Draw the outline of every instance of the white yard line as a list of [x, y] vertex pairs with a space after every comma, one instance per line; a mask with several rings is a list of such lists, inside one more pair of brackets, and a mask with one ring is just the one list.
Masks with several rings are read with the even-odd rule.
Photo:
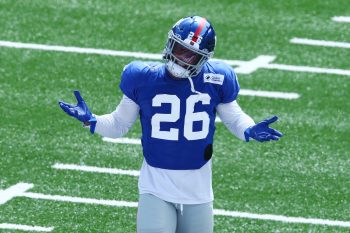
[[[343, 227], [350, 227], [350, 221], [343, 221], [323, 219], [312, 218], [296, 217], [291, 217], [279, 215], [263, 214], [258, 214], [245, 212], [233, 211], [218, 209], [214, 209], [214, 214], [218, 216], [222, 216], [243, 218], [252, 219], [267, 220], [288, 223], [299, 223], [308, 224], [323, 225]], [[85, 198], [68, 196], [58, 195], [53, 195], [37, 193], [29, 192], [23, 192], [25, 193], [20, 193], [15, 197], [24, 197], [34, 199], [43, 200], [47, 200], [65, 202], [76, 203], [89, 204], [109, 206], [120, 207], [128, 207], [135, 208], [138, 206], [138, 202], [133, 202], [114, 200], [109, 200], [90, 198]], [[20, 183], [21, 185], [25, 185], [28, 187], [33, 187], [33, 184]]]
[[[83, 48], [66, 46], [48, 45], [28, 43], [15, 42], [5, 41], [0, 41], [0, 47], [18, 48], [51, 51], [68, 52], [75, 53], [94, 54], [127, 57], [131, 57], [143, 59], [160, 60], [162, 56], [161, 54], [144, 53], [140, 52], [119, 51], [102, 49], [87, 48]], [[246, 64], [256, 63], [254, 68], [252, 72], [259, 68], [272, 69], [288, 71], [319, 73], [331, 74], [342, 75], [350, 76], [350, 70], [346, 70], [314, 67], [298, 66], [279, 64], [270, 64], [267, 58], [271, 60], [274, 56], [267, 56], [263, 55], [256, 58], [251, 61], [229, 60], [219, 59], [213, 59], [223, 61], [233, 66], [238, 66], [238, 71], [240, 71], [240, 67], [242, 67], [243, 72], [249, 73], [248, 69]], [[265, 61], [263, 63], [261, 59]]]
[[15, 197], [19, 195], [32, 188], [34, 186], [31, 184], [23, 183], [19, 183], [15, 185], [14, 185], [9, 188], [4, 190], [0, 190], [0, 205], [5, 203]]
[[261, 55], [254, 59], [250, 61], [246, 62], [235, 69], [236, 74], [237, 73], [244, 74], [249, 74], [254, 72], [258, 69], [261, 68], [275, 60], [276, 57], [274, 56]]
[[24, 225], [16, 224], [4, 223], [0, 223], [0, 229], [11, 230], [18, 230], [27, 231], [44, 232], [50, 232], [54, 230], [54, 227], [48, 227], [34, 226]]
[[[231, 211], [216, 209], [213, 214], [224, 216], [245, 218], [278, 221], [294, 223], [302, 223], [317, 224], [335, 226], [339, 226], [341, 223], [343, 226], [350, 227], [350, 222], [343, 222], [330, 220], [316, 219], [312, 218], [290, 217], [282, 216], [278, 215], [260, 214], [256, 214], [243, 212]], [[109, 168], [104, 168], [88, 166], [83, 165], [67, 164], [56, 164], [51, 167], [58, 169], [84, 171], [91, 172], [115, 174], [129, 175], [138, 176], [140, 172], [133, 170], [124, 170]], [[108, 201], [111, 205], [115, 205], [124, 207], [126, 206], [125, 202], [116, 204], [113, 204], [113, 202]], [[29, 197], [39, 198], [42, 197], [46, 198], [46, 196], [41, 196], [37, 194], [30, 194]], [[98, 203], [96, 200], [92, 201], [89, 199], [84, 203], [94, 203], [94, 204]], [[71, 198], [71, 200], [75, 200], [75, 198]], [[137, 204], [131, 204], [137, 206]], [[49, 197], [53, 200], [54, 198]], [[62, 198], [59, 199], [63, 200]]]
[[220, 117], [216, 116], [215, 121], [215, 122], [219, 123], [223, 122], [222, 121]]
[[239, 95], [248, 96], [266, 97], [270, 98], [285, 99], [291, 100], [293, 99], [297, 99], [301, 96], [297, 93], [280, 92], [266, 91], [260, 91], [245, 89], [241, 89], [239, 93]]
[[[292, 217], [278, 215], [262, 214], [258, 214], [243, 212], [222, 210], [218, 209], [214, 209], [214, 214], [218, 216], [236, 217], [243, 218], [251, 219], [268, 220], [281, 222], [292, 223], [300, 223], [309, 224], [324, 225], [344, 227], [350, 227], [350, 222], [333, 220], [321, 219], [312, 218]], [[34, 199], [50, 200], [55, 201], [67, 202], [76, 203], [90, 204], [110, 206], [121, 207], [129, 207], [136, 208], [139, 204], [136, 202], [132, 202], [112, 200], [108, 200], [88, 198], [84, 198], [67, 196], [55, 195], [51, 195], [36, 193], [32, 193], [28, 192], [21, 195], [22, 197], [26, 197]]]
[[217, 215], [232, 217], [247, 218], [249, 219], [268, 220], [280, 222], [291, 223], [311, 224], [318, 225], [336, 226], [341, 227], [350, 227], [350, 222], [348, 221], [329, 220], [327, 219], [308, 218], [298, 217], [291, 217], [279, 215], [263, 214], [257, 214], [245, 212], [229, 211], [217, 209], [214, 209], [214, 214]]
[[65, 202], [78, 203], [88, 204], [103, 205], [107, 206], [124, 207], [137, 207], [138, 203], [136, 202], [132, 202], [113, 200], [108, 200], [89, 198], [85, 198], [68, 196], [56, 195], [52, 195], [37, 193], [27, 192], [25, 193], [20, 195], [20, 197], [25, 197], [35, 199], [48, 200]]
[[300, 66], [289, 65], [277, 64], [268, 64], [263, 67], [263, 68], [268, 69], [273, 69], [289, 71], [296, 72], [318, 73], [321, 74], [332, 74], [339, 75], [350, 76], [350, 70], [336, 69], [320, 68], [316, 67]]
[[74, 53], [93, 54], [113, 56], [128, 57], [140, 58], [145, 59], [152, 59], [159, 60], [163, 57], [162, 56], [161, 54], [156, 54], [137, 52], [119, 51], [103, 49], [85, 48], [75, 47], [69, 46], [47, 45], [41, 44], [25, 43], [5, 41], [0, 41], [0, 47], [20, 48], [38, 50], [50, 51], [67, 52]]
[[350, 17], [346, 16], [335, 16], [331, 18], [333, 19], [332, 20], [336, 22], [350, 23]]
[[103, 137], [102, 140], [108, 142], [124, 144], [134, 144], [141, 145], [141, 141], [140, 139], [132, 138], [113, 138]]
[[103, 173], [112, 174], [116, 174], [134, 176], [139, 176], [139, 174], [140, 172], [136, 170], [126, 170], [111, 168], [105, 168], [93, 166], [89, 166], [72, 164], [63, 164], [57, 163], [52, 166], [52, 168], [53, 168], [61, 170], [71, 170], [89, 172]]
[[307, 45], [318, 46], [331, 47], [346, 48], [350, 48], [350, 43], [344, 42], [328, 41], [322, 40], [318, 40], [302, 38], [294, 38], [290, 40], [291, 43], [298, 44]]

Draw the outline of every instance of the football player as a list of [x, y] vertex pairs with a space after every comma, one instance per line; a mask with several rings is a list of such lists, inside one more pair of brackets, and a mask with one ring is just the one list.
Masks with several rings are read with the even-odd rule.
[[207, 18], [196, 16], [182, 18], [170, 29], [163, 57], [164, 63], [135, 61], [125, 66], [122, 75], [120, 87], [124, 95], [116, 110], [109, 114], [103, 115], [93, 115], [78, 91], [74, 92], [78, 102], [76, 105], [59, 102], [60, 107], [68, 114], [78, 119], [90, 128], [91, 133], [96, 133], [105, 137], [118, 138], [126, 134], [139, 116], [142, 127], [142, 143], [144, 159], [141, 169], [138, 185], [139, 191], [139, 200], [137, 218], [137, 232], [188, 233], [213, 233], [213, 211], [212, 170], [213, 138], [215, 130], [215, 118], [217, 113], [225, 125], [234, 135], [247, 142], [252, 139], [262, 142], [279, 139], [283, 134], [268, 126], [279, 118], [275, 116], [256, 124], [249, 116], [242, 111], [236, 100], [240, 89], [236, 74], [230, 66], [222, 62], [210, 60], [213, 55], [216, 42], [215, 30]]

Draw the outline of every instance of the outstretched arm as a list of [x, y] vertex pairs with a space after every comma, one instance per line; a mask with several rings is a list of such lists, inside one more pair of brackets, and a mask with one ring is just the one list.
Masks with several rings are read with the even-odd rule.
[[255, 123], [252, 118], [245, 113], [240, 107], [236, 101], [231, 101], [233, 102], [223, 104], [219, 104], [216, 109], [219, 116], [222, 121], [228, 130], [237, 137], [241, 139], [241, 140], [245, 140], [245, 138], [244, 131], [249, 127], [255, 125]]
[[121, 101], [117, 107], [116, 110], [109, 114], [102, 115], [100, 116], [96, 115], [97, 124], [96, 125], [95, 132], [102, 136], [106, 137], [115, 138], [121, 137], [127, 133], [136, 120], [139, 114], [139, 106], [131, 99], [124, 95]]
[[82, 122], [84, 126], [90, 126], [90, 131], [93, 135], [94, 131], [102, 136], [114, 138], [121, 137], [126, 134], [136, 120], [139, 114], [139, 106], [133, 101], [124, 95], [123, 98], [117, 107], [116, 110], [109, 114], [102, 115], [100, 116], [92, 114], [84, 100], [80, 95], [79, 91], [74, 91], [74, 94], [77, 100], [77, 105], [69, 104], [59, 100], [59, 106], [69, 115], [77, 119]]
[[235, 135], [239, 138], [248, 142], [252, 138], [257, 141], [261, 142], [273, 140], [277, 140], [284, 135], [278, 131], [274, 129], [269, 127], [269, 123], [270, 124], [274, 122], [279, 118], [275, 116], [271, 118], [255, 124], [251, 117], [244, 113], [236, 101], [224, 104], [218, 104], [217, 109], [218, 114], [222, 121], [229, 130]]

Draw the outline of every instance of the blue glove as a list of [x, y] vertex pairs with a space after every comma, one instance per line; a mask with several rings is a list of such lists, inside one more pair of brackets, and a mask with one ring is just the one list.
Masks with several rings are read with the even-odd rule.
[[74, 105], [59, 101], [59, 104], [63, 111], [64, 111], [69, 115], [77, 119], [82, 122], [84, 126], [86, 126], [90, 125], [90, 132], [93, 134], [95, 130], [96, 123], [96, 119], [92, 114], [85, 102], [83, 98], [81, 96], [79, 91], [75, 90], [74, 94], [77, 100], [77, 105]]
[[250, 127], [246, 129], [244, 133], [246, 142], [249, 142], [249, 138], [252, 138], [260, 142], [268, 141], [273, 140], [277, 141], [281, 137], [284, 135], [280, 132], [274, 129], [269, 127], [269, 123], [270, 124], [278, 120], [278, 116], [273, 116], [272, 118], [263, 120], [255, 125]]

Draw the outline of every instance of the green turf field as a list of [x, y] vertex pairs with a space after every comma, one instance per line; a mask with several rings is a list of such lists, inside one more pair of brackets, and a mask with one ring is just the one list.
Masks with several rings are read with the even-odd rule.
[[[250, 61], [261, 55], [277, 56], [271, 64], [280, 64], [346, 70], [348, 74], [301, 72], [261, 68], [249, 74], [237, 74], [242, 89], [299, 93], [300, 97], [292, 100], [241, 95], [238, 100], [242, 108], [257, 121], [276, 114], [281, 118], [273, 126], [286, 135], [279, 142], [261, 144], [256, 142], [246, 143], [234, 137], [221, 123], [217, 124], [214, 148], [213, 168], [214, 208], [256, 214], [282, 215], [288, 217], [314, 218], [324, 220], [321, 224], [291, 223], [279, 221], [221, 216], [215, 216], [215, 232], [350, 232], [350, 48], [312, 46], [289, 43], [293, 37], [350, 43], [350, 24], [332, 21], [333, 16], [350, 16], [350, 0], [277, 0], [163, 1], [114, 1], [48, 0], [26, 1], [0, 0], [0, 41], [106, 49], [159, 54], [163, 50], [168, 30], [181, 17], [197, 14], [208, 17], [214, 26], [218, 39], [214, 58], [231, 60]], [[72, 91], [78, 89], [94, 113], [100, 114], [112, 112], [123, 95], [119, 89], [120, 74], [124, 66], [137, 58], [26, 49], [0, 46], [0, 189], [5, 190], [21, 182], [35, 185], [27, 192], [65, 196], [137, 202], [137, 177], [53, 169], [55, 163], [72, 164], [132, 170], [139, 170], [142, 160], [142, 151], [139, 145], [109, 143], [104, 141], [97, 135], [92, 136], [77, 121], [63, 113], [56, 102], [61, 99], [71, 103], [75, 101]], [[15, 197], [0, 205], [0, 232], [24, 232], [1, 228], [3, 223], [48, 227], [53, 227], [52, 232], [68, 233], [87, 232], [136, 232], [136, 208], [83, 204], [23, 197]], [[125, 137], [140, 138], [141, 129], [138, 121]], [[327, 225], [327, 220], [347, 222], [348, 226]], [[0, 200], [6, 195], [0, 190]]]

